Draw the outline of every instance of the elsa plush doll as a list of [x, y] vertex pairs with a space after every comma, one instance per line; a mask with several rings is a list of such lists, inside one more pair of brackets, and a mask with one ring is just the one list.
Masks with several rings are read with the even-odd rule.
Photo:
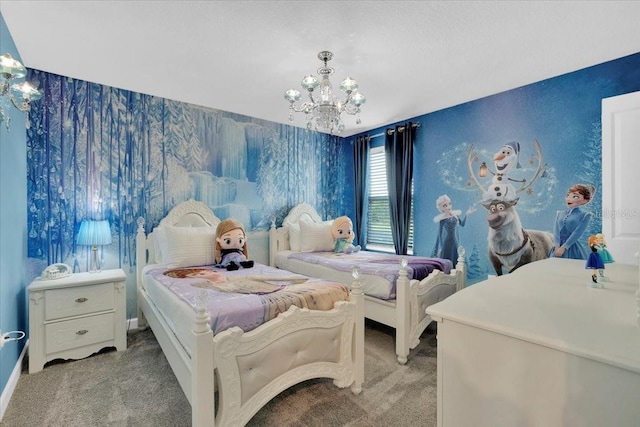
[[348, 216], [342, 216], [337, 218], [332, 222], [331, 229], [332, 235], [336, 242], [335, 243], [334, 252], [351, 253], [357, 252], [362, 248], [358, 245], [353, 245], [353, 242], [355, 235], [353, 231], [353, 227], [352, 222]]

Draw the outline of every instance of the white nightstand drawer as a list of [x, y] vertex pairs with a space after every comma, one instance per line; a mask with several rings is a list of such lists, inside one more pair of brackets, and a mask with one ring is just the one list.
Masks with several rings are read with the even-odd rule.
[[98, 343], [106, 341], [112, 341], [114, 338], [114, 313], [108, 313], [100, 315], [66, 321], [52, 323], [45, 325], [45, 336], [47, 337], [46, 348], [46, 353], [48, 354]]
[[81, 286], [69, 288], [45, 290], [45, 320], [52, 320], [114, 309], [114, 287], [113, 283], [103, 283], [90, 286]]

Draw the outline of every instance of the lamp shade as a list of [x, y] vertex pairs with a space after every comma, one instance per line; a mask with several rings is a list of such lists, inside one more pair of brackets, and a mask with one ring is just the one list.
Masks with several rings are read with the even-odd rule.
[[77, 238], [77, 244], [79, 245], [94, 246], [107, 245], [112, 243], [112, 237], [109, 222], [106, 220], [83, 220], [80, 226]]

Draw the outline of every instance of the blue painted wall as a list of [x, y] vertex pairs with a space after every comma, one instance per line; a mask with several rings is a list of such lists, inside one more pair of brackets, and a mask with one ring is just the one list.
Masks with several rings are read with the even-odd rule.
[[[568, 188], [575, 183], [587, 183], [595, 185], [598, 191], [591, 203], [585, 207], [596, 214], [584, 236], [585, 247], [587, 236], [601, 231], [601, 99], [640, 90], [640, 53], [629, 56], [450, 108], [406, 120], [421, 124], [417, 132], [414, 154], [414, 186], [415, 190], [414, 209], [415, 254], [431, 256], [438, 230], [436, 200], [441, 194], [447, 194], [452, 200], [453, 208], [466, 212], [469, 207], [477, 208], [468, 218], [464, 227], [459, 228], [460, 241], [467, 249], [470, 281], [475, 282], [495, 273], [487, 254], [488, 223], [486, 219], [488, 212], [480, 203], [482, 195], [468, 170], [467, 153], [473, 144], [472, 170], [485, 190], [491, 181], [490, 173], [486, 178], [478, 178], [478, 167], [484, 162], [495, 171], [493, 156], [506, 142], [517, 141], [521, 147], [519, 159], [522, 167], [510, 173], [510, 177], [531, 181], [537, 166], [534, 139], [539, 142], [542, 152], [543, 171], [529, 189], [518, 194], [517, 211], [525, 228], [552, 232], [557, 210], [565, 209], [564, 197]], [[366, 133], [372, 135], [381, 133], [384, 127]]]
[[[4, 124], [0, 122], [0, 328], [3, 332], [17, 330], [27, 331], [26, 287], [30, 281], [27, 277], [25, 269], [27, 255], [26, 230], [26, 151], [25, 114], [9, 105], [4, 104], [5, 110], [10, 115], [11, 127], [8, 132]], [[8, 342], [0, 351], [0, 392], [4, 391], [12, 371], [26, 342], [26, 338], [17, 342]], [[2, 15], [0, 15], [0, 54], [8, 53], [20, 61], [18, 53]]]

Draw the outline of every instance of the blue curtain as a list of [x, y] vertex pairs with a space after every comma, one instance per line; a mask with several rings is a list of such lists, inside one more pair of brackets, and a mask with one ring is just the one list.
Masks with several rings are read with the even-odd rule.
[[415, 133], [415, 127], [411, 121], [403, 125], [397, 126], [393, 129], [387, 129], [385, 136], [385, 156], [387, 172], [387, 181], [392, 235], [396, 254], [403, 255], [407, 254], [410, 228], [411, 202], [412, 202], [411, 187], [413, 172], [413, 145]]
[[366, 241], [365, 236], [366, 228], [364, 224], [364, 219], [365, 203], [367, 192], [366, 183], [367, 185], [367, 173], [370, 136], [360, 136], [355, 139], [353, 146], [354, 173], [355, 191], [355, 225], [357, 244], [363, 246]]

